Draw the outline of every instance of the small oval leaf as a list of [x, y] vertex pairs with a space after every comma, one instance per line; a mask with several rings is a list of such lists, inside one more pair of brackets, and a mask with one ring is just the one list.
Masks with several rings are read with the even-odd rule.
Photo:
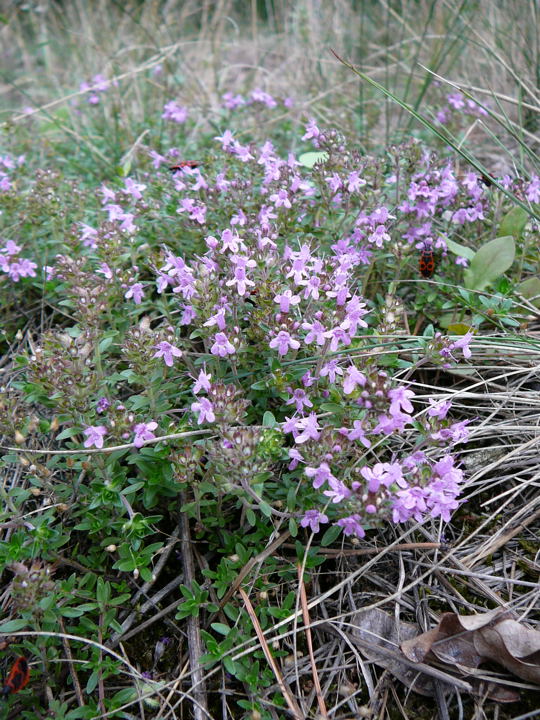
[[500, 236], [512, 235], [515, 239], [519, 239], [529, 218], [529, 214], [521, 207], [516, 206], [506, 213], [502, 220], [499, 229]]
[[323, 151], [319, 151], [317, 152], [314, 151], [301, 154], [298, 159], [298, 162], [303, 166], [310, 169], [314, 167], [314, 165], [320, 162], [326, 162], [329, 156], [327, 152]]
[[453, 241], [447, 238], [446, 243], [448, 250], [457, 256], [464, 257], [470, 261], [473, 259], [475, 252], [473, 249], [460, 244]]
[[502, 236], [494, 239], [482, 246], [475, 254], [468, 269], [464, 272], [464, 283], [466, 288], [474, 290], [482, 290], [511, 267], [515, 256], [515, 243], [512, 236]]

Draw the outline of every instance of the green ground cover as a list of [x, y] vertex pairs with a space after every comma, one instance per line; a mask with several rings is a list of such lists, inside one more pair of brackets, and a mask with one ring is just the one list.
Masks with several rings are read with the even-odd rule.
[[[0, 663], [5, 677], [1, 718], [252, 718], [513, 718], [534, 718], [539, 702], [538, 564], [540, 503], [538, 484], [540, 233], [538, 6], [532, 2], [351, 2], [15, 3], [1, 16], [0, 193], [0, 421], [2, 622]], [[437, 645], [413, 639], [438, 626]]]

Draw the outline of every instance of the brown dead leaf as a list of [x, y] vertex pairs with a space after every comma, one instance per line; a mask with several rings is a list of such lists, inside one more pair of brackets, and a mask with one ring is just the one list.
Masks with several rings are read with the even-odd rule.
[[[435, 696], [437, 682], [444, 693], [452, 687], [500, 703], [516, 702], [520, 696], [515, 690], [474, 677], [468, 677], [482, 659], [471, 640], [473, 633], [464, 629], [459, 617], [453, 613], [446, 613], [437, 627], [418, 636], [418, 627], [414, 624], [396, 621], [395, 617], [377, 608], [355, 613], [351, 619], [351, 628], [348, 634], [350, 639], [368, 659], [387, 670], [409, 688], [422, 695]], [[481, 622], [477, 616], [468, 617], [466, 622], [473, 628], [484, 626], [488, 629], [499, 613], [485, 613]], [[453, 675], [456, 671], [461, 672], [467, 681]], [[438, 667], [432, 667], [429, 663], [437, 662]], [[444, 646], [438, 646], [444, 640]]]
[[403, 622], [397, 623], [395, 617], [379, 609], [372, 609], [355, 613], [351, 620], [351, 629], [349, 633], [352, 642], [358, 645], [363, 655], [388, 671], [408, 687], [420, 694], [427, 696], [435, 696], [433, 677], [439, 680], [453, 684], [453, 678], [441, 672], [426, 666], [427, 674], [420, 666], [416, 667], [417, 663], [412, 663], [405, 658], [400, 650], [400, 643], [417, 635], [418, 627], [414, 624]]
[[476, 669], [483, 661], [491, 661], [499, 664], [523, 680], [540, 685], [540, 633], [516, 620], [511, 612], [500, 608], [492, 611], [471, 616], [459, 616], [454, 613], [443, 614], [437, 627], [414, 638], [410, 638], [401, 643], [401, 649], [407, 658], [416, 662], [420, 661], [429, 663], [434, 658], [442, 662], [456, 665], [464, 674], [469, 669]]

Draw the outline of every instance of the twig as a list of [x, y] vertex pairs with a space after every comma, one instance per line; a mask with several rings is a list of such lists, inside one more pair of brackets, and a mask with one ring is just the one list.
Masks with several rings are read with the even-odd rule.
[[138, 616], [143, 615], [152, 607], [157, 607], [157, 603], [174, 589], [178, 588], [182, 580], [182, 576], [178, 576], [172, 580], [163, 588], [158, 591], [143, 604], [137, 611], [133, 611], [122, 623], [122, 632], [114, 634], [107, 646], [114, 649], [121, 641], [124, 642], [131, 637], [137, 634], [161, 618], [165, 616], [177, 607], [180, 601], [178, 599], [158, 612], [146, 621], [139, 625], [130, 632], [128, 632]]
[[[192, 704], [194, 720], [202, 720], [209, 717], [204, 672], [199, 660], [203, 653], [203, 648], [198, 617], [187, 616], [187, 627], [188, 647], [191, 675], [193, 679], [193, 696], [194, 700]], [[186, 513], [180, 512], [180, 534], [182, 546], [182, 558], [185, 584], [190, 588], [195, 578], [195, 568], [191, 543], [189, 523]], [[181, 507], [186, 504], [185, 492], [181, 495]]]
[[298, 571], [299, 584], [301, 605], [308, 649], [314, 683], [320, 714], [322, 718], [327, 719], [328, 715], [322, 691], [314, 657], [309, 613], [305, 585], [303, 581], [303, 576], [302, 567], [299, 563], [297, 567]]
[[60, 615], [59, 620], [60, 628], [64, 634], [62, 637], [62, 642], [67, 660], [77, 700], [79, 707], [84, 707], [85, 703], [81, 687], [75, 668], [68, 637], [65, 634], [65, 625], [62, 617]]
[[[441, 543], [434, 542], [404, 543], [385, 547], [357, 549], [343, 548], [334, 549], [332, 548], [326, 548], [317, 552], [324, 557], [357, 556], [375, 555], [383, 551], [403, 551], [419, 549], [433, 549], [437, 550], [441, 547]], [[287, 543], [282, 546], [286, 549], [291, 549], [295, 550], [297, 546]]]
[[240, 571], [229, 590], [220, 602], [220, 608], [222, 608], [236, 592], [245, 578], [256, 564], [261, 563], [268, 557], [274, 554], [275, 550], [281, 546], [290, 536], [290, 532], [286, 531], [275, 540], [259, 554], [248, 561]]
[[276, 662], [271, 653], [259, 622], [249, 598], [243, 589], [239, 586], [238, 590], [243, 600], [266, 658], [273, 672], [279, 687], [295, 720], [304, 720], [304, 716], [302, 712], [284, 679], [280, 670]]

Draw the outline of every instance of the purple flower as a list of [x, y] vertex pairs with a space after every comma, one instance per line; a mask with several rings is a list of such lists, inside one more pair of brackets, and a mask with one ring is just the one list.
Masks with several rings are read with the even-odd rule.
[[138, 282], [131, 285], [128, 289], [124, 296], [127, 299], [133, 298], [135, 304], [140, 304], [144, 296], [144, 292], [143, 285], [139, 282]]
[[447, 347], [450, 352], [457, 349], [461, 349], [463, 353], [464, 359], [469, 359], [472, 354], [469, 345], [473, 337], [473, 333], [469, 331], [463, 336], [457, 340], [453, 342]]
[[220, 332], [215, 335], [214, 339], [214, 343], [211, 348], [211, 353], [220, 357], [225, 357], [229, 355], [235, 354], [236, 350], [232, 344], [228, 339], [225, 333]]
[[350, 441], [358, 439], [366, 448], [370, 448], [371, 444], [370, 440], [366, 437], [362, 422], [361, 420], [354, 420], [353, 425], [353, 429], [348, 430], [345, 428], [343, 429], [346, 436]]
[[301, 140], [315, 139], [319, 137], [321, 133], [316, 124], [315, 120], [312, 117], [308, 122], [306, 126], [306, 131]]
[[133, 443], [135, 447], [140, 448], [148, 441], [155, 438], [155, 435], [153, 431], [158, 427], [157, 422], [153, 421], [148, 422], [136, 424], [134, 428], [135, 437], [134, 438]]
[[283, 356], [286, 355], [289, 349], [295, 350], [300, 347], [300, 343], [292, 337], [288, 331], [281, 330], [276, 337], [269, 342], [269, 347], [273, 349], [277, 348], [279, 355]]
[[166, 341], [163, 341], [153, 346], [157, 350], [152, 357], [157, 358], [163, 357], [165, 363], [168, 367], [172, 367], [174, 362], [174, 357], [182, 357], [183, 354], [181, 350], [173, 345]]
[[314, 478], [312, 484], [314, 489], [318, 489], [326, 482], [337, 479], [332, 474], [327, 462], [323, 462], [317, 467], [306, 467], [304, 471], [307, 477]]
[[145, 184], [138, 183], [129, 177], [124, 180], [125, 192], [131, 196], [135, 200], [139, 200], [143, 197], [142, 193], [146, 188]]
[[231, 131], [226, 129], [222, 136], [217, 136], [213, 138], [218, 141], [222, 144], [222, 149], [226, 150], [228, 148], [234, 144], [234, 137]]
[[94, 250], [97, 246], [97, 230], [94, 228], [86, 224], [81, 222], [79, 224], [82, 230], [82, 233], [79, 239], [85, 247], [89, 247]]
[[205, 422], [214, 422], [216, 418], [215, 419], [214, 409], [212, 404], [206, 397], [201, 397], [195, 402], [191, 403], [191, 410], [194, 412], [199, 413], [197, 424], [201, 424]]
[[307, 345], [311, 344], [314, 341], [316, 341], [317, 345], [324, 345], [326, 341], [325, 335], [326, 331], [325, 327], [316, 319], [314, 323], [310, 323], [306, 322], [302, 323], [302, 329], [309, 331], [304, 339], [304, 343]]
[[304, 406], [309, 408], [313, 407], [313, 403], [309, 399], [308, 395], [306, 393], [303, 389], [296, 389], [293, 393], [293, 397], [286, 401], [287, 405], [295, 404], [297, 412], [302, 413]]
[[337, 375], [343, 376], [343, 369], [339, 366], [337, 358], [332, 359], [321, 368], [320, 373], [320, 377], [328, 377], [328, 379], [331, 383], [335, 383]]
[[295, 442], [299, 444], [303, 443], [310, 439], [316, 440], [319, 439], [320, 433], [320, 428], [318, 424], [316, 415], [313, 411], [309, 416], [296, 420], [296, 429], [303, 431], [295, 437]]
[[415, 396], [414, 392], [399, 385], [399, 387], [389, 390], [388, 395], [391, 401], [390, 414], [398, 413], [401, 410], [406, 413], [413, 413], [413, 407], [409, 399]]
[[279, 303], [280, 307], [280, 311], [283, 313], [288, 313], [291, 305], [297, 305], [300, 301], [300, 297], [297, 295], [293, 295], [292, 290], [286, 289], [283, 293], [279, 294], [274, 297], [275, 302]]
[[353, 364], [346, 369], [346, 375], [343, 381], [343, 388], [344, 394], [351, 394], [359, 384], [362, 387], [364, 387], [366, 383], [366, 379], [365, 375], [358, 370]]
[[289, 448], [288, 455], [291, 461], [287, 467], [288, 471], [293, 471], [297, 467], [300, 462], [304, 462], [304, 459], [301, 453], [295, 448]]
[[188, 113], [186, 108], [180, 105], [175, 101], [170, 101], [164, 105], [164, 111], [161, 117], [166, 120], [171, 120], [175, 122], [180, 124], [185, 122], [187, 118]]
[[110, 405], [110, 401], [105, 397], [102, 397], [97, 401], [96, 406], [96, 411], [98, 414], [102, 414], [104, 412], [108, 409]]
[[327, 516], [315, 509], [313, 509], [305, 512], [303, 517], [300, 522], [300, 525], [305, 528], [309, 526], [313, 533], [318, 533], [320, 529], [320, 523], [328, 523], [329, 520]]
[[225, 306], [218, 309], [216, 313], [207, 320], [202, 326], [211, 327], [215, 325], [222, 332], [226, 327], [225, 314], [228, 308]]
[[536, 175], [532, 175], [531, 182], [527, 185], [525, 193], [527, 198], [530, 202], [536, 203], [540, 203], [540, 177]]
[[431, 417], [441, 420], [445, 418], [452, 405], [452, 401], [437, 401], [430, 397], [429, 401], [431, 407], [427, 410], [427, 414]]
[[323, 491], [324, 495], [330, 498], [332, 503], [336, 504], [351, 496], [351, 492], [344, 483], [337, 479], [332, 477], [328, 481], [330, 489]]
[[365, 531], [361, 524], [361, 519], [359, 515], [356, 514], [354, 515], [342, 518], [335, 524], [342, 527], [346, 536], [354, 535], [361, 539], [365, 537]]
[[280, 207], [291, 208], [292, 206], [288, 196], [287, 190], [281, 188], [278, 192], [269, 196], [269, 200], [274, 203], [275, 207]]
[[210, 390], [211, 386], [210, 380], [211, 378], [211, 374], [207, 374], [204, 370], [201, 370], [195, 383], [192, 389], [192, 393], [196, 394], [203, 390], [207, 392]]
[[84, 443], [84, 447], [89, 448], [93, 446], [99, 449], [103, 448], [103, 437], [107, 434], [107, 430], [105, 426], [99, 425], [101, 426], [90, 426], [84, 430], [84, 434], [87, 438]]

